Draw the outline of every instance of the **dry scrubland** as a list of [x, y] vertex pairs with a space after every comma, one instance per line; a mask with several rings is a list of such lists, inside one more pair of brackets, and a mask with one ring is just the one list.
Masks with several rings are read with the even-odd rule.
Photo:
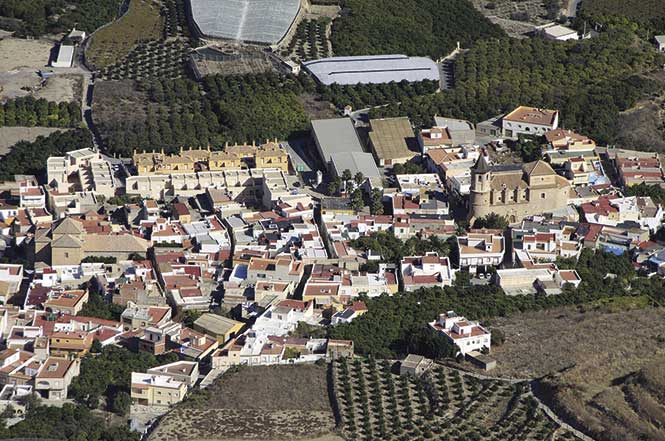
[[0, 155], [4, 155], [8, 152], [10, 147], [20, 141], [26, 141], [31, 142], [40, 136], [47, 136], [54, 132], [64, 130], [60, 128], [36, 127], [0, 127]]
[[604, 307], [587, 309], [583, 312], [573, 307], [523, 314], [497, 320], [492, 325], [505, 333], [506, 343], [493, 349], [493, 355], [498, 361], [498, 367], [493, 374], [520, 377], [544, 377], [541, 383], [541, 394], [550, 402], [557, 412], [585, 432], [600, 440], [665, 440], [665, 372], [663, 365], [665, 358], [665, 308], [634, 309], [621, 312], [610, 312]]
[[131, 0], [128, 12], [115, 22], [101, 29], [94, 34], [86, 53], [86, 61], [97, 69], [101, 69], [118, 61], [125, 56], [141, 41], [162, 38], [164, 27], [163, 19], [160, 14], [160, 3], [150, 0]]
[[226, 373], [206, 390], [176, 408], [165, 416], [150, 437], [150, 441], [206, 440], [210, 441], [257, 440], [283, 440], [304, 439], [320, 441], [330, 441], [341, 440], [332, 433], [335, 423], [327, 391], [327, 370], [325, 366], [303, 365], [299, 366], [279, 366], [245, 367]]
[[546, 19], [547, 11], [542, 0], [525, 0], [521, 1], [509, 0], [471, 0], [476, 9], [487, 16], [495, 16], [504, 19], [522, 18], [520, 15], [528, 17], [530, 23], [540, 24], [552, 21]]
[[41, 40], [27, 40], [10, 38], [0, 39], [0, 72], [5, 72], [20, 69], [26, 69], [31, 70], [40, 69], [47, 66], [51, 49], [53, 48], [53, 43]]
[[26, 40], [10, 38], [0, 39], [0, 100], [20, 97], [29, 95], [57, 102], [69, 102], [79, 98], [81, 89], [80, 78], [75, 75], [59, 75], [50, 77], [47, 81], [42, 81], [36, 71], [47, 68], [50, 52], [54, 46], [52, 42], [41, 40]]
[[28, 95], [29, 92], [21, 88], [39, 88], [40, 79], [36, 72], [47, 66], [53, 44], [42, 40], [25, 40], [10, 38], [0, 39], [0, 100]]

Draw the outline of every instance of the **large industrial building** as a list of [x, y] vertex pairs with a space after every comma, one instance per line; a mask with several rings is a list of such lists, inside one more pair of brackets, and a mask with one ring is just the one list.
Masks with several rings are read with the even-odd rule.
[[347, 169], [354, 175], [359, 172], [377, 186], [381, 184], [381, 175], [374, 161], [372, 154], [364, 152], [362, 145], [352, 121], [348, 118], [334, 118], [330, 119], [313, 120], [311, 123], [312, 127], [312, 135], [319, 154], [329, 169], [334, 175], [339, 176]]
[[350, 118], [334, 118], [330, 119], [311, 120], [313, 138], [320, 156], [327, 165], [330, 163], [332, 155], [336, 153], [363, 153], [364, 151], [352, 121]]
[[438, 66], [433, 60], [423, 57], [409, 57], [405, 55], [378, 55], [370, 56], [333, 57], [310, 61], [302, 64], [320, 82], [325, 85], [330, 85], [334, 83], [341, 85], [347, 85], [371, 83], [384, 83], [405, 81], [414, 82], [427, 80], [440, 81], [440, 72]]
[[192, 21], [202, 37], [232, 40], [249, 43], [272, 45], [277, 44], [285, 37], [297, 18], [301, 7], [301, 0], [190, 0]]

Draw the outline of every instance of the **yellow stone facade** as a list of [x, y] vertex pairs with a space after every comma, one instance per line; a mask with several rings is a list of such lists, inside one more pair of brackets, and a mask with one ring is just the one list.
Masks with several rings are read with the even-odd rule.
[[286, 150], [275, 141], [268, 141], [261, 145], [226, 145], [221, 151], [211, 151], [210, 146], [206, 149], [181, 149], [178, 154], [166, 155], [163, 150], [159, 152], [145, 152], [141, 153], [135, 152], [132, 159], [139, 176], [180, 174], [201, 171], [218, 171], [234, 169], [267, 168], [276, 168], [288, 173], [289, 162]]

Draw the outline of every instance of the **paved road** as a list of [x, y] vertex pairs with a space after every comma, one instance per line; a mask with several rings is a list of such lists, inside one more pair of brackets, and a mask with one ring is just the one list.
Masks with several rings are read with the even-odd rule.
[[578, 11], [579, 5], [580, 4], [582, 0], [569, 0], [568, 5], [567, 12], [567, 16], [570, 17], [576, 17]]

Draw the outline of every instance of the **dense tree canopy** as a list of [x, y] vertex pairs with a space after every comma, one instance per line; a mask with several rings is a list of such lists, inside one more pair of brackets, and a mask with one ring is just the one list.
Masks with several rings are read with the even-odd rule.
[[505, 35], [499, 26], [493, 24], [474, 8], [468, 0], [344, 0], [341, 5], [347, 10], [333, 22], [332, 42], [335, 55], [403, 54], [429, 56], [436, 59], [445, 56], [453, 50], [459, 41], [466, 49], [479, 39], [501, 37]]
[[54, 102], [50, 102], [43, 98], [37, 99], [30, 96], [7, 100], [4, 104], [0, 104], [0, 126], [21, 126], [32, 127], [36, 126], [47, 127], [76, 127], [80, 125], [81, 121], [81, 110], [79, 104], [75, 102], [64, 102], [58, 103]]
[[76, 130], [64, 132], [56, 132], [46, 137], [40, 136], [33, 142], [22, 141], [13, 146], [0, 162], [0, 179], [11, 179], [14, 174], [33, 174], [39, 176], [43, 174], [48, 157], [62, 155], [68, 151], [84, 148], [88, 148], [92, 147], [92, 138], [90, 132], [86, 129], [76, 129]]
[[[309, 120], [298, 96], [306, 90], [315, 91], [315, 84], [306, 76], [285, 76], [273, 74], [238, 76], [207, 76], [201, 86], [193, 81], [182, 79], [157, 81], [138, 85], [141, 93], [125, 101], [127, 109], [120, 109], [116, 100], [109, 100], [109, 104], [97, 104], [107, 108], [97, 108], [93, 114], [97, 125], [110, 151], [130, 157], [134, 148], [152, 150], [164, 148], [168, 151], [176, 151], [182, 146], [204, 147], [210, 144], [214, 148], [219, 148], [226, 142], [264, 142], [269, 138], [287, 139], [294, 134], [307, 129]], [[124, 111], [134, 112], [134, 117], [128, 118], [118, 115]]]
[[495, 39], [478, 42], [471, 50], [457, 59], [455, 70], [455, 88], [441, 93], [404, 100], [401, 104], [373, 110], [374, 116], [409, 116], [414, 124], [421, 126], [431, 125], [435, 114], [468, 119], [477, 122], [513, 109], [519, 105], [560, 109], [563, 127], [576, 130], [593, 138], [601, 144], [615, 141], [617, 134], [617, 120], [619, 112], [633, 106], [637, 100], [660, 89], [656, 82], [643, 77], [638, 74], [657, 68], [662, 61], [661, 57], [648, 45], [624, 28], [611, 28], [592, 39], [572, 42], [553, 42], [538, 38], [522, 39]]
[[451, 246], [450, 241], [444, 241], [435, 236], [426, 239], [422, 239], [415, 236], [403, 241], [395, 237], [394, 234], [385, 232], [378, 232], [371, 235], [358, 238], [351, 241], [350, 245], [354, 248], [366, 251], [370, 250], [375, 254], [380, 255], [382, 260], [386, 262], [399, 264], [399, 261], [405, 256], [414, 256], [423, 255], [427, 252], [434, 251], [438, 252], [442, 256], [448, 256], [451, 251]]
[[48, 33], [58, 33], [70, 30], [75, 24], [78, 29], [84, 30], [90, 33], [104, 24], [113, 20], [119, 11], [122, 0], [3, 0], [0, 4], [0, 16], [18, 19], [13, 25], [8, 27], [19, 35], [38, 36]]
[[642, 184], [626, 187], [625, 192], [624, 192], [626, 196], [646, 196], [651, 197], [654, 202], [661, 204], [665, 204], [665, 189], [659, 186], [655, 185], [648, 185], [645, 183], [640, 183]]
[[107, 399], [107, 403], [112, 404], [119, 392], [129, 392], [131, 372], [144, 372], [148, 369], [161, 364], [176, 361], [177, 357], [173, 352], [157, 357], [147, 353], [134, 353], [124, 348], [113, 346], [106, 346], [100, 354], [86, 356], [81, 363], [80, 375], [75, 377], [69, 389], [69, 397], [93, 409], [99, 405], [99, 399], [104, 395]]
[[141, 437], [137, 432], [132, 432], [125, 426], [108, 427], [105, 421], [102, 417], [95, 415], [85, 406], [66, 403], [61, 407], [39, 405], [29, 409], [24, 420], [8, 428], [0, 427], [0, 439], [7, 439], [17, 438], [26, 439], [63, 439], [75, 441], [139, 441]]
[[622, 24], [631, 23], [637, 25], [639, 29], [644, 36], [650, 36], [665, 33], [665, 8], [661, 0], [585, 0], [580, 4], [579, 19], [580, 24], [585, 21], [595, 24], [622, 23]]
[[507, 219], [503, 216], [499, 215], [495, 213], [491, 213], [486, 216], [482, 217], [476, 219], [472, 227], [480, 229], [484, 228], [489, 229], [498, 229], [503, 230], [507, 227], [509, 223]]

